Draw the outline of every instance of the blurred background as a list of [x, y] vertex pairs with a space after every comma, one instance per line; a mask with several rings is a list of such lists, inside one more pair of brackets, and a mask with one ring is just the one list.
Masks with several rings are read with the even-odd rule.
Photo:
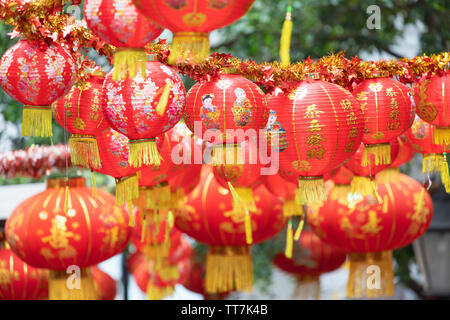
[[[346, 56], [358, 56], [366, 60], [389, 59], [450, 51], [450, 0], [385, 0], [381, 1], [351, 0], [293, 0], [294, 27], [291, 43], [291, 62], [307, 58], [316, 59], [333, 52], [345, 51]], [[288, 1], [257, 0], [247, 15], [228, 27], [213, 32], [210, 39], [212, 52], [228, 53], [243, 59], [251, 59], [258, 62], [278, 60], [280, 34]], [[284, 250], [285, 234], [281, 233], [277, 238], [253, 247], [253, 254], [256, 285], [252, 294], [242, 293], [231, 294], [230, 298], [247, 299], [290, 299], [295, 289], [293, 278], [276, 269], [269, 263], [275, 254]], [[20, 104], [12, 99], [0, 89], [0, 153], [37, 144], [63, 143], [63, 129], [54, 122], [53, 131], [53, 140], [21, 137], [20, 128], [22, 109]], [[420, 271], [411, 245], [395, 252], [396, 299], [413, 299], [430, 297], [424, 291], [423, 286], [426, 281]], [[44, 183], [30, 178], [6, 179], [0, 176], [0, 218], [7, 218], [10, 212], [24, 199], [45, 189]], [[336, 271], [321, 276], [321, 298], [326, 299], [344, 299], [348, 269], [344, 266]], [[99, 266], [118, 281], [122, 280], [122, 256], [116, 256]], [[0, 22], [0, 55], [19, 40], [9, 38], [10, 28]], [[369, 5], [377, 5], [380, 9], [380, 29], [368, 30], [366, 23], [371, 13], [366, 13]], [[420, 171], [420, 159], [416, 158], [401, 170], [422, 182], [424, 178]], [[193, 293], [178, 284], [174, 294], [167, 299], [203, 299], [201, 295]], [[145, 299], [145, 294], [138, 289], [133, 279], [129, 277], [128, 299]], [[85, 52], [108, 72], [110, 68], [105, 58], [99, 56], [93, 51]], [[111, 180], [98, 174], [97, 184], [106, 187], [114, 185]], [[124, 299], [124, 287], [119, 285], [117, 299]], [[167, 29], [160, 37], [171, 41], [172, 35]], [[186, 90], [192, 86], [192, 80], [185, 78]], [[449, 199], [444, 197], [443, 202], [449, 204]], [[450, 282], [450, 274], [443, 281]], [[444, 262], [449, 270], [450, 263]], [[201, 252], [205, 248], [197, 247]]]

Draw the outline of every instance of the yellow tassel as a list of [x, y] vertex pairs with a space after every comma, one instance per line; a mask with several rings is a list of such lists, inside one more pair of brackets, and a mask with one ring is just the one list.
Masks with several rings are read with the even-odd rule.
[[101, 164], [100, 159], [96, 138], [94, 137], [79, 135], [72, 135], [69, 140], [69, 144], [71, 159], [72, 164], [80, 166], [87, 168], [101, 168]]
[[374, 191], [371, 181], [371, 178], [363, 176], [354, 176], [351, 183], [351, 192], [354, 193], [358, 194], [364, 197], [367, 196], [371, 196], [376, 197], [376, 196], [373, 191]]
[[133, 207], [132, 202], [130, 199], [127, 203], [128, 212], [129, 216], [129, 227], [135, 227], [136, 223], [135, 222], [135, 218], [133, 212]]
[[373, 193], [374, 196], [379, 204], [383, 203], [383, 201], [379, 194], [377, 190], [377, 186], [375, 182], [376, 181], [372, 179], [371, 182]]
[[283, 216], [288, 217], [296, 216], [300, 216], [303, 215], [303, 206], [301, 205], [295, 204], [297, 203], [293, 200], [285, 200], [283, 204]]
[[301, 233], [304, 226], [304, 222], [305, 222], [304, 216], [302, 216], [297, 229], [294, 236], [294, 240], [297, 241], [300, 239]]
[[137, 175], [131, 175], [123, 178], [116, 179], [116, 204], [121, 205], [129, 202], [129, 200], [137, 199], [139, 196], [139, 191], [138, 180]]
[[[384, 252], [360, 253], [353, 253], [349, 254], [349, 276], [347, 284], [347, 297], [352, 298], [358, 298], [365, 297], [372, 298], [384, 296], [394, 296], [394, 278], [392, 252], [390, 251], [382, 251]], [[379, 269], [379, 277], [375, 274]]]
[[147, 219], [146, 210], [141, 210], [141, 220], [142, 224], [141, 233], [141, 241], [142, 243], [145, 242], [145, 237], [147, 229]]
[[175, 281], [179, 280], [180, 276], [179, 270], [178, 269], [178, 265], [165, 265], [158, 273], [159, 277], [165, 282], [170, 281]]
[[139, 187], [139, 198], [137, 202], [138, 206], [143, 209], [161, 210], [162, 209], [173, 209], [173, 205], [172, 196], [168, 183], [161, 183], [161, 184], [150, 187], [143, 186]]
[[206, 273], [205, 288], [207, 293], [217, 293], [246, 290], [247, 291], [251, 291], [253, 284], [253, 276], [252, 259], [247, 246], [216, 246], [211, 247], [207, 255], [206, 264]]
[[167, 216], [167, 226], [168, 224], [169, 228], [173, 228], [174, 226], [174, 220], [175, 220], [173, 212], [170, 209]]
[[351, 193], [351, 188], [350, 184], [337, 184], [332, 188], [330, 196], [332, 200], [346, 199], [348, 198], [348, 194]]
[[91, 174], [92, 190], [92, 194], [95, 199], [97, 196], [97, 189], [95, 177], [94, 172], [91, 168]]
[[65, 194], [64, 209], [63, 209], [65, 214], [69, 213], [68, 212], [69, 206], [69, 188], [68, 184], [66, 184], [65, 189]]
[[398, 168], [387, 168], [376, 174], [376, 181], [379, 183], [387, 183], [397, 181], [400, 179], [400, 169]]
[[167, 83], [166, 81], [166, 83], [160, 98], [156, 107], [156, 112], [159, 116], [163, 116], [165, 112], [167, 106], [170, 93], [173, 83], [170, 79]]
[[73, 277], [74, 281], [70, 282], [69, 277], [71, 274], [66, 273], [66, 270], [62, 271], [51, 270], [50, 273], [48, 287], [49, 300], [94, 300], [98, 299], [97, 291], [89, 268], [82, 268], [80, 271], [80, 277]]
[[169, 57], [169, 64], [176, 64], [179, 59], [191, 59], [192, 62], [198, 63], [204, 61], [209, 55], [210, 48], [209, 39], [209, 33], [191, 32], [179, 32], [174, 34]]
[[282, 28], [280, 43], [280, 57], [282, 66], [286, 66], [290, 64], [290, 45], [292, 33], [293, 26], [292, 17], [292, 6], [288, 5], [285, 18]]
[[226, 165], [232, 165], [243, 164], [242, 150], [240, 144], [224, 144], [220, 145], [214, 145], [212, 152], [211, 163], [213, 166]]
[[249, 245], [253, 243], [252, 232], [251, 219], [250, 214], [248, 210], [246, 210], [245, 219], [245, 227], [246, 243]]
[[24, 105], [23, 109], [22, 120], [22, 136], [48, 137], [52, 137], [52, 112], [50, 106], [40, 106]]
[[292, 258], [293, 250], [293, 234], [292, 221], [290, 220], [288, 224], [286, 235], [286, 241], [285, 254], [286, 258], [290, 259]]
[[162, 287], [152, 284], [150, 280], [147, 286], [147, 292], [146, 292], [148, 301], [149, 300], [161, 300], [168, 296], [172, 295], [174, 290], [173, 286], [168, 286]]
[[374, 161], [375, 165], [387, 165], [391, 163], [391, 150], [389, 142], [384, 144], [365, 145], [362, 158], [362, 162], [361, 165], [365, 167], [369, 165], [371, 163], [370, 159], [370, 155], [374, 155]]
[[441, 154], [426, 154], [423, 156], [422, 167], [422, 173], [427, 174], [441, 172], [442, 164], [444, 160], [444, 156]]
[[117, 48], [114, 57], [114, 62], [113, 81], [123, 80], [128, 78], [132, 79], [140, 72], [143, 79], [146, 75], [146, 51], [142, 48]]
[[450, 146], [450, 127], [435, 127], [434, 134], [434, 143], [438, 145]]
[[158, 151], [155, 139], [143, 139], [139, 140], [129, 140], [129, 155], [128, 162], [132, 167], [139, 168], [143, 166], [149, 165], [160, 166], [162, 158]]
[[449, 168], [445, 151], [443, 154], [443, 160], [441, 164], [441, 179], [442, 183], [444, 186], [447, 193], [450, 193], [450, 187]]
[[296, 202], [301, 205], [307, 204], [311, 204], [316, 202], [325, 201], [327, 197], [326, 192], [324, 186], [324, 182], [322, 177], [313, 177], [309, 178], [305, 177], [298, 177], [298, 187], [296, 190]]

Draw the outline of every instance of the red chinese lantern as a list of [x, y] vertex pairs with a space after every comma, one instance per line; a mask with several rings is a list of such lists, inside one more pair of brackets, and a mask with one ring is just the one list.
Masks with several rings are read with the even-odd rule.
[[[352, 193], [356, 193], [365, 196], [369, 195], [377, 197], [376, 186], [373, 179], [376, 175], [378, 173], [384, 169], [388, 168], [391, 164], [376, 164], [375, 158], [376, 156], [372, 153], [367, 153], [363, 150], [368, 146], [362, 143], [354, 155], [343, 165], [354, 174], [351, 184], [351, 189]], [[390, 154], [393, 160], [396, 158], [399, 152], [399, 144], [396, 138], [390, 142]], [[362, 165], [362, 158], [366, 155], [369, 160], [368, 165]]]
[[297, 280], [295, 295], [302, 298], [311, 298], [320, 299], [320, 284], [319, 277], [321, 274], [333, 271], [339, 268], [346, 261], [346, 252], [325, 242], [311, 231], [305, 230], [299, 240], [294, 247], [293, 259], [288, 259], [284, 254], [280, 253], [275, 256], [274, 261], [275, 266], [284, 271], [295, 276]]
[[[130, 233], [127, 224], [127, 212], [114, 205], [115, 201], [114, 197], [109, 194], [99, 190], [96, 198], [92, 198], [92, 191], [86, 187], [84, 178], [72, 178], [68, 180], [68, 193], [65, 201], [65, 188], [66, 182], [62, 179], [57, 178], [47, 180], [47, 190], [40, 193], [22, 202], [12, 213], [6, 224], [6, 236], [11, 248], [20, 258], [33, 267], [50, 269], [49, 292], [49, 299], [96, 299], [95, 290], [89, 267], [109, 258], [122, 251], [127, 245]], [[79, 272], [81, 284], [81, 290], [70, 290], [67, 286], [67, 276], [66, 269], [74, 265], [83, 268]]]
[[247, 13], [254, 1], [255, 0], [132, 0], [137, 8], [146, 16], [158, 24], [170, 30], [174, 33], [171, 50], [171, 54], [169, 58], [170, 63], [175, 63], [179, 57], [185, 56], [186, 52], [190, 52], [193, 60], [199, 62], [206, 58], [209, 54], [209, 32], [221, 28], [234, 22]]
[[407, 141], [406, 135], [403, 135], [399, 137], [398, 136], [397, 140], [399, 144], [399, 150], [398, 154], [392, 162], [390, 167], [393, 168], [398, 168], [402, 165], [408, 163], [412, 159], [415, 154], [415, 150], [414, 149], [408, 140]]
[[[360, 297], [364, 295], [371, 297], [382, 295], [393, 295], [393, 283], [392, 250], [408, 245], [423, 234], [427, 229], [432, 219], [433, 207], [431, 197], [420, 184], [410, 177], [399, 173], [398, 180], [382, 183], [378, 183], [378, 193], [382, 201], [375, 201], [372, 196], [362, 197], [350, 203], [342, 199], [332, 199], [330, 196], [326, 202], [308, 207], [307, 215], [308, 221], [315, 233], [325, 241], [350, 252], [350, 272], [347, 293], [348, 297]], [[366, 287], [367, 268], [372, 265], [378, 266], [381, 283], [378, 289]]]
[[98, 297], [98, 300], [114, 300], [117, 290], [117, 285], [115, 280], [109, 275], [96, 266], [93, 266], [91, 269], [92, 276]]
[[287, 217], [296, 216], [301, 216], [303, 213], [303, 207], [295, 203], [295, 191], [297, 186], [293, 183], [282, 178], [280, 174], [273, 175], [261, 175], [261, 179], [265, 187], [274, 195], [283, 200], [283, 215]]
[[116, 197], [117, 205], [121, 205], [127, 203], [130, 211], [133, 199], [138, 199], [139, 195], [138, 182], [138, 178], [137, 173], [139, 169], [131, 167], [128, 162], [129, 152], [129, 146], [127, 137], [109, 128], [102, 131], [97, 137], [101, 165], [101, 169], [94, 169], [99, 173], [111, 176], [115, 178], [116, 186]]
[[76, 83], [69, 92], [69, 93], [52, 104], [53, 114], [56, 121], [72, 135], [69, 141], [71, 160], [72, 164], [82, 166], [88, 168], [100, 168], [100, 159], [96, 137], [101, 131], [109, 127], [104, 119], [100, 105], [104, 75], [103, 71], [97, 70], [92, 73], [82, 82]]
[[406, 133], [406, 137], [416, 151], [421, 153], [423, 157], [422, 173], [428, 174], [437, 172], [440, 173], [442, 182], [444, 185], [447, 193], [450, 193], [450, 186], [449, 169], [447, 159], [447, 153], [450, 149], [450, 145], [446, 146], [434, 143], [433, 135], [436, 131], [436, 127], [418, 117], [417, 116], [411, 128]]
[[163, 29], [148, 19], [137, 11], [131, 0], [87, 0], [84, 5], [84, 14], [88, 27], [98, 36], [104, 41], [116, 47], [114, 58], [114, 72], [113, 77], [114, 81], [129, 78], [134, 78], [137, 73], [141, 73], [141, 77], [145, 77], [145, 68], [146, 54], [144, 46], [155, 39], [162, 33]]
[[421, 119], [435, 126], [435, 130], [433, 134], [434, 144], [445, 146], [450, 146], [450, 118], [446, 112], [446, 108], [449, 104], [448, 99], [450, 95], [450, 71], [448, 70], [440, 74], [437, 74], [427, 79], [422, 79], [415, 88], [415, 99], [417, 106], [416, 112]]
[[390, 142], [400, 135], [410, 127], [414, 114], [414, 109], [412, 105], [412, 95], [409, 88], [397, 81], [383, 75], [380, 77], [367, 79], [353, 89], [353, 94], [360, 103], [365, 121], [363, 143], [366, 145], [362, 160], [362, 165], [365, 166], [369, 165], [369, 153], [374, 155], [374, 160], [376, 165], [381, 164], [381, 165], [390, 164], [393, 157], [390, 152]]
[[113, 80], [113, 70], [107, 75], [104, 83], [102, 109], [106, 119], [113, 129], [127, 136], [130, 140], [130, 156], [128, 160], [133, 167], [140, 167], [144, 165], [160, 165], [161, 159], [155, 141], [155, 137], [169, 130], [180, 120], [185, 106], [185, 89], [180, 77], [169, 67], [157, 61], [148, 61], [146, 65], [145, 78], [139, 72], [134, 78], [117, 81]]
[[14, 99], [24, 104], [22, 120], [22, 136], [29, 136], [52, 137], [52, 123], [51, 104], [69, 91], [75, 80], [76, 72], [74, 62], [68, 51], [59, 45], [55, 43], [49, 45], [43, 42], [28, 42], [23, 39], [6, 51], [0, 61], [0, 85], [7, 94]]
[[[251, 290], [253, 279], [252, 264], [244, 225], [245, 213], [232, 210], [233, 199], [230, 190], [221, 186], [215, 179], [210, 167], [205, 167], [202, 173], [200, 184], [189, 194], [187, 202], [184, 207], [177, 210], [175, 225], [181, 230], [199, 242], [206, 243], [211, 246], [207, 257], [206, 268], [206, 289], [207, 293], [229, 292], [233, 290]], [[262, 185], [253, 193], [257, 210], [254, 212], [250, 212], [253, 243], [258, 243], [266, 240], [273, 236], [283, 229], [286, 223], [286, 219], [282, 214], [282, 208], [281, 201], [268, 192]]]
[[[198, 135], [197, 131], [200, 129], [204, 140], [214, 145], [211, 162], [213, 165], [226, 164], [239, 164], [243, 163], [240, 143], [252, 135], [257, 136], [258, 130], [264, 127], [267, 121], [267, 102], [264, 93], [257, 85], [238, 74], [221, 74], [216, 80], [205, 82], [199, 82], [192, 87], [188, 93], [184, 118], [188, 127], [194, 134]], [[195, 123], [201, 123], [201, 128], [196, 128]]]
[[33, 300], [44, 299], [48, 297], [48, 274], [47, 270], [35, 268], [25, 263], [12, 251], [11, 251], [6, 243], [0, 243], [0, 300]]
[[347, 198], [349, 193], [351, 193], [351, 184], [354, 177], [353, 172], [345, 167], [346, 166], [342, 165], [341, 166], [333, 170], [329, 173], [324, 176], [325, 181], [331, 180], [333, 183], [333, 187], [331, 195], [334, 198], [338, 198], [340, 197]]
[[354, 154], [362, 139], [363, 122], [359, 104], [353, 97], [351, 93], [339, 86], [318, 79], [318, 74], [311, 74], [315, 79], [309, 79], [296, 83], [290, 94], [284, 94], [279, 103], [283, 106], [278, 117], [282, 126], [285, 128], [288, 145], [285, 151], [279, 153], [280, 163], [280, 168], [298, 177], [298, 186], [296, 199], [299, 204], [309, 203], [326, 199], [323, 183], [323, 175], [337, 167]]

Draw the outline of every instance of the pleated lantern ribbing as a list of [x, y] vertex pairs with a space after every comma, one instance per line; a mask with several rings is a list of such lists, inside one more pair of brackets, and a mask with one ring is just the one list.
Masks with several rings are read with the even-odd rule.
[[349, 252], [350, 267], [347, 288], [347, 296], [351, 298], [389, 296], [394, 294], [392, 250], [406, 246], [425, 233], [431, 221], [433, 213], [433, 205], [430, 195], [420, 184], [413, 179], [399, 172], [398, 179], [378, 184], [378, 192], [383, 202], [374, 201], [372, 196], [362, 197], [351, 204], [330, 197], [323, 203], [310, 206], [307, 211], [308, 222], [315, 233], [325, 241], [343, 249]]
[[[115, 201], [114, 197], [99, 189], [97, 197], [93, 198], [91, 189], [86, 187], [84, 178], [70, 178], [67, 183], [64, 178], [47, 179], [47, 190], [31, 197], [21, 203], [12, 213], [6, 224], [6, 236], [11, 248], [20, 258], [33, 267], [50, 269], [49, 288], [49, 299], [63, 300], [96, 299], [96, 293], [89, 267], [107, 259], [124, 250], [128, 242], [130, 233], [127, 224], [128, 217], [126, 211], [114, 205]], [[74, 265], [78, 267], [79, 283], [73, 282], [74, 287], [70, 288], [68, 280], [67, 268]], [[68, 188], [66, 198], [66, 184]]]
[[52, 106], [53, 115], [56, 121], [71, 134], [69, 141], [71, 160], [71, 164], [89, 168], [100, 168], [100, 157], [97, 144], [96, 136], [109, 126], [104, 119], [100, 104], [101, 102], [102, 89], [105, 73], [99, 70], [95, 70], [87, 78], [82, 81], [75, 83], [69, 93], [56, 101]]
[[298, 180], [298, 187], [296, 197], [297, 203], [301, 205], [323, 200], [326, 198], [323, 182], [323, 175], [341, 164], [355, 153], [362, 139], [364, 123], [359, 105], [350, 92], [337, 85], [320, 80], [318, 74], [309, 74], [310, 78], [294, 84], [289, 94], [284, 94], [279, 102], [282, 106], [278, 118], [281, 124], [285, 128], [288, 145], [285, 151], [279, 153], [280, 168], [297, 176]]
[[[184, 207], [177, 210], [175, 223], [176, 227], [197, 241], [210, 245], [206, 263], [206, 293], [212, 293], [251, 290], [253, 282], [253, 273], [250, 249], [247, 244], [244, 224], [245, 214], [236, 214], [232, 207], [233, 201], [231, 193], [228, 188], [222, 187], [215, 179], [210, 167], [204, 167], [200, 184], [187, 196], [188, 200]], [[264, 186], [260, 186], [254, 193], [257, 210], [252, 216], [252, 235], [254, 244], [267, 240], [275, 235], [285, 227], [287, 220], [282, 213], [282, 205], [281, 201], [269, 193]]]
[[0, 240], [0, 300], [35, 300], [46, 299], [48, 296], [48, 270], [36, 268], [29, 265], [18, 257], [9, 247], [4, 238]]
[[337, 269], [346, 261], [346, 253], [345, 251], [326, 242], [309, 230], [305, 230], [302, 234], [301, 238], [295, 243], [293, 257], [292, 259], [286, 258], [284, 254], [280, 253], [276, 255], [273, 261], [274, 265], [280, 269], [296, 278], [296, 286], [293, 295], [293, 299], [320, 299], [320, 275]]
[[[100, 158], [101, 164], [101, 168], [93, 169], [102, 174], [108, 175], [115, 178], [116, 186], [116, 201], [117, 205], [127, 204], [130, 214], [132, 207], [132, 201], [139, 198], [139, 194], [138, 175], [139, 169], [131, 167], [128, 162], [129, 152], [129, 146], [127, 137], [112, 129], [109, 128], [102, 131], [97, 137]], [[130, 224], [133, 225], [132, 215], [130, 215]]]
[[247, 13], [254, 1], [255, 0], [229, 0], [227, 1], [219, 0], [134, 0], [133, 1], [137, 8], [147, 17], [158, 24], [168, 29], [174, 33], [169, 60], [170, 63], [176, 63], [180, 57], [185, 58], [189, 57], [195, 62], [203, 61], [209, 54], [209, 32], [221, 28], [234, 22]]
[[84, 5], [84, 15], [88, 28], [101, 39], [106, 42], [116, 47], [113, 60], [114, 67], [113, 80], [118, 80], [130, 78], [134, 78], [137, 73], [141, 74], [141, 77], [145, 77], [145, 64], [147, 59], [144, 46], [155, 39], [162, 33], [163, 29], [140, 13], [133, 4], [131, 0], [87, 0]]
[[419, 117], [425, 121], [435, 126], [435, 130], [433, 134], [434, 144], [445, 146], [450, 145], [450, 117], [449, 113], [450, 101], [450, 71], [447, 67], [447, 71], [437, 73], [432, 76], [433, 77], [421, 79], [415, 87], [415, 90], [416, 112]]
[[114, 300], [117, 292], [117, 285], [116, 280], [96, 266], [93, 266], [91, 269], [92, 276], [97, 294], [98, 300]]
[[263, 128], [267, 121], [267, 102], [263, 91], [254, 83], [238, 74], [220, 74], [218, 78], [212, 81], [203, 80], [195, 84], [189, 91], [187, 97], [187, 105], [185, 110], [184, 119], [189, 129], [196, 135], [202, 135], [203, 140], [214, 145], [211, 162], [213, 165], [228, 164], [243, 164], [240, 143], [252, 135], [256, 138], [259, 129]]
[[[377, 188], [373, 178], [382, 170], [388, 168], [391, 164], [380, 164], [376, 165], [375, 156], [373, 153], [365, 153], [364, 151], [367, 146], [363, 143], [361, 143], [357, 151], [344, 165], [348, 169], [354, 174], [351, 184], [351, 192], [364, 196], [372, 196], [378, 199], [377, 192]], [[393, 160], [399, 155], [399, 144], [397, 138], [394, 138], [394, 140], [390, 142], [390, 153]], [[370, 160], [367, 166], [362, 166], [362, 158], [366, 155]]]
[[140, 73], [136, 74], [134, 78], [117, 81], [113, 80], [114, 69], [106, 76], [103, 88], [102, 110], [105, 118], [112, 128], [128, 137], [130, 141], [130, 152], [128, 160], [131, 166], [138, 168], [147, 165], [160, 165], [161, 159], [155, 141], [155, 137], [169, 130], [180, 120], [185, 106], [185, 89], [181, 79], [171, 68], [157, 61], [146, 61], [145, 77]]
[[376, 165], [390, 164], [393, 158], [391, 155], [389, 142], [400, 135], [407, 130], [410, 126], [414, 117], [414, 109], [412, 103], [412, 93], [410, 89], [401, 83], [388, 77], [384, 74], [380, 73], [380, 77], [374, 76], [376, 78], [367, 79], [355, 87], [352, 92], [356, 98], [360, 103], [365, 122], [364, 131], [363, 142], [366, 146], [362, 159], [362, 166], [368, 166], [370, 158], [368, 154], [375, 155], [374, 160]]
[[436, 127], [428, 122], [424, 121], [417, 116], [412, 126], [406, 133], [406, 137], [416, 151], [421, 153], [423, 157], [422, 170], [423, 174], [440, 173], [442, 182], [445, 188], [447, 193], [450, 193], [450, 186], [449, 169], [447, 155], [450, 149], [450, 145], [445, 146], [439, 144], [435, 144], [434, 135]]
[[0, 61], [0, 84], [3, 89], [11, 98], [24, 104], [22, 118], [22, 136], [52, 137], [52, 119], [51, 104], [69, 91], [75, 80], [76, 74], [75, 65], [72, 57], [68, 51], [61, 46], [55, 43], [49, 45], [44, 42], [30, 42], [22, 40], [6, 51]]

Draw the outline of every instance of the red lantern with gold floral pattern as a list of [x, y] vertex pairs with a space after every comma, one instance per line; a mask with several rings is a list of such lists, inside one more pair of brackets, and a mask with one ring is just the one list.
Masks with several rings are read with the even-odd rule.
[[450, 118], [448, 114], [448, 109], [450, 102], [450, 69], [440, 74], [437, 74], [427, 79], [422, 79], [415, 87], [415, 99], [417, 106], [416, 112], [421, 119], [435, 126], [435, 130], [433, 133], [434, 144], [445, 146], [450, 146]]
[[100, 106], [104, 74], [102, 71], [97, 70], [90, 74], [84, 81], [76, 83], [69, 92], [69, 93], [52, 104], [52, 109], [55, 120], [64, 128], [72, 134], [69, 142], [71, 159], [72, 165], [79, 165], [88, 168], [100, 168], [100, 158], [97, 145], [96, 135], [109, 126], [105, 120]]
[[127, 136], [130, 140], [130, 156], [128, 160], [131, 166], [138, 167], [149, 165], [160, 165], [161, 159], [155, 141], [155, 137], [171, 129], [181, 118], [185, 105], [185, 89], [181, 79], [171, 68], [157, 61], [147, 61], [145, 77], [138, 73], [134, 78], [117, 81], [113, 81], [113, 70], [107, 75], [104, 83], [102, 107], [105, 118], [113, 129]]
[[296, 298], [301, 298], [305, 299], [310, 298], [320, 299], [320, 286], [319, 277], [321, 274], [333, 271], [339, 268], [346, 261], [346, 252], [325, 242], [311, 231], [305, 230], [302, 234], [300, 239], [296, 242], [292, 259], [288, 259], [284, 254], [280, 253], [276, 255], [273, 262], [280, 269], [295, 276], [297, 280], [297, 284], [294, 294]]
[[[215, 179], [210, 167], [205, 167], [202, 173], [201, 182], [189, 195], [185, 206], [177, 210], [175, 224], [181, 230], [198, 241], [211, 245], [207, 260], [206, 292], [210, 293], [227, 292], [234, 290], [245, 290], [251, 288], [253, 276], [251, 259], [244, 225], [245, 213], [232, 210], [233, 199], [230, 190], [221, 186]], [[262, 185], [254, 193], [256, 212], [250, 212], [253, 243], [257, 243], [267, 240], [284, 228], [287, 219], [283, 217], [281, 201], [268, 192]]]
[[49, 45], [44, 42], [29, 42], [22, 40], [7, 50], [4, 54], [0, 61], [0, 85], [7, 94], [14, 99], [24, 104], [22, 120], [22, 136], [29, 136], [52, 137], [52, 123], [51, 104], [69, 91], [75, 80], [76, 74], [74, 62], [68, 51], [61, 46], [55, 43]]
[[117, 289], [117, 285], [115, 280], [109, 275], [96, 266], [93, 266], [91, 269], [92, 276], [98, 297], [98, 300], [114, 300], [116, 295]]
[[[377, 181], [378, 193], [382, 201], [377, 201], [371, 196], [355, 198], [350, 202], [345, 199], [329, 197], [326, 202], [308, 207], [307, 215], [308, 221], [314, 232], [325, 241], [350, 252], [350, 274], [346, 294], [350, 297], [360, 297], [364, 295], [371, 297], [382, 295], [393, 295], [393, 283], [392, 250], [408, 245], [423, 234], [427, 229], [431, 221], [433, 213], [433, 204], [430, 196], [422, 186], [413, 179], [398, 172], [398, 178], [384, 183]], [[369, 265], [376, 265], [380, 268], [381, 288], [377, 289], [365, 287], [366, 270]]]
[[284, 94], [280, 102], [283, 107], [278, 116], [281, 125], [285, 130], [288, 143], [288, 147], [283, 151], [279, 153], [280, 163], [280, 168], [293, 173], [298, 177], [298, 186], [296, 199], [299, 204], [303, 204], [326, 199], [323, 183], [323, 175], [341, 164], [355, 153], [362, 139], [363, 121], [359, 105], [350, 92], [339, 86], [320, 80], [317, 74], [312, 74], [312, 78], [297, 83], [289, 94]]
[[221, 28], [234, 22], [244, 15], [245, 15], [255, 0], [133, 0], [134, 4], [142, 13], [153, 21], [173, 32], [174, 36], [171, 49], [171, 54], [169, 59], [170, 63], [175, 63], [180, 56], [185, 56], [187, 52], [190, 52], [190, 56], [194, 61], [199, 62], [206, 58], [209, 54], [209, 32]]
[[420, 152], [423, 156], [422, 172], [426, 174], [435, 173], [440, 173], [442, 182], [445, 188], [447, 193], [450, 193], [450, 187], [449, 168], [447, 160], [447, 153], [450, 149], [450, 145], [446, 146], [434, 143], [435, 141], [433, 137], [436, 131], [436, 127], [418, 117], [417, 116], [412, 126], [406, 133], [406, 137], [416, 151]]
[[[22, 202], [12, 213], [6, 224], [6, 236], [12, 250], [23, 260], [34, 267], [51, 269], [49, 285], [49, 299], [68, 298], [75, 299], [79, 298], [84, 299], [96, 298], [90, 271], [87, 267], [98, 263], [109, 258], [122, 251], [127, 245], [130, 233], [127, 224], [127, 212], [114, 205], [115, 201], [114, 197], [100, 190], [95, 198], [92, 197], [92, 191], [86, 187], [84, 178], [72, 178], [68, 180], [68, 189], [65, 193], [66, 182], [62, 179], [57, 178], [47, 180], [47, 190], [40, 193]], [[69, 290], [66, 285], [67, 276], [66, 269], [74, 264], [83, 269], [80, 274], [83, 285], [82, 290]]]
[[[226, 164], [236, 164], [243, 163], [240, 143], [252, 135], [257, 136], [259, 130], [265, 126], [267, 121], [267, 103], [264, 93], [257, 85], [238, 74], [221, 74], [216, 80], [205, 82], [198, 82], [189, 90], [187, 98], [187, 106], [185, 110], [184, 118], [187, 126], [194, 134], [198, 135], [199, 128], [204, 140], [214, 145], [211, 161], [213, 165]], [[201, 127], [197, 126], [201, 122]]]
[[383, 75], [383, 77], [368, 79], [365, 80], [353, 89], [353, 93], [357, 100], [360, 102], [365, 121], [363, 141], [365, 145], [362, 161], [363, 166], [369, 165], [369, 153], [374, 155], [374, 160], [376, 165], [381, 164], [381, 165], [390, 164], [395, 157], [391, 156], [389, 143], [399, 136], [410, 127], [414, 116], [414, 109], [412, 105], [412, 94], [409, 88], [401, 83]]
[[134, 78], [137, 73], [141, 73], [145, 78], [145, 68], [146, 54], [143, 46], [155, 39], [162, 33], [163, 29], [137, 11], [131, 0], [87, 0], [84, 5], [84, 14], [88, 27], [98, 36], [104, 41], [116, 47], [116, 51], [114, 55], [114, 73], [113, 77], [115, 81], [128, 78]]

